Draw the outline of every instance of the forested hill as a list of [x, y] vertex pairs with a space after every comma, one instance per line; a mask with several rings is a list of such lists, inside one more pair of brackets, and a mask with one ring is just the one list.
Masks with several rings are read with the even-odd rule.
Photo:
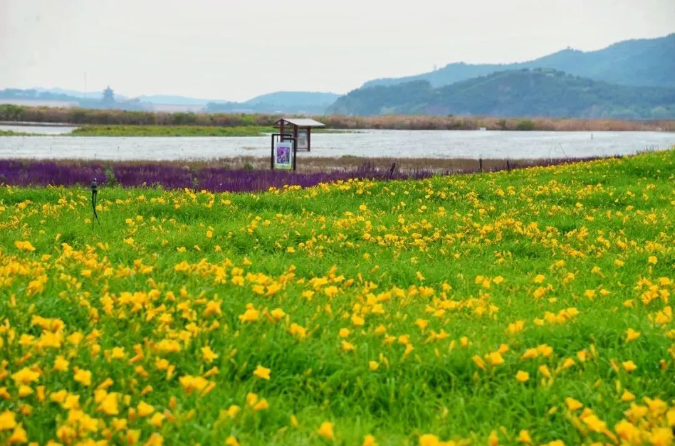
[[503, 71], [434, 89], [428, 81], [418, 81], [388, 86], [377, 86], [355, 90], [337, 100], [327, 111], [333, 114], [358, 115], [404, 114], [421, 115], [484, 115], [504, 117], [528, 116], [629, 119], [675, 119], [675, 88], [621, 86], [575, 76], [551, 69], [523, 69]]
[[601, 50], [588, 52], [567, 49], [527, 62], [507, 64], [477, 64], [453, 63], [432, 72], [407, 77], [378, 79], [366, 82], [363, 87], [370, 87], [380, 85], [391, 85], [420, 80], [428, 81], [434, 88], [500, 71], [527, 68], [550, 68], [575, 75], [622, 85], [675, 87], [675, 33], [664, 37], [653, 39], [638, 39], [619, 42]]

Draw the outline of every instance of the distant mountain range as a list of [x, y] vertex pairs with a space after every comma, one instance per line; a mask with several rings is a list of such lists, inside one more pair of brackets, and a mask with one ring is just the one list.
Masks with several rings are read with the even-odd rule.
[[376, 86], [358, 89], [339, 99], [327, 111], [332, 114], [371, 115], [397, 114], [404, 115], [480, 115], [500, 117], [517, 117], [526, 116], [627, 119], [675, 119], [675, 88], [623, 86], [575, 76], [551, 69], [521, 69], [502, 71], [436, 88], [427, 81], [421, 80], [388, 86]]
[[340, 95], [333, 93], [328, 93], [297, 91], [283, 91], [257, 96], [244, 102], [233, 102], [222, 100], [191, 98], [186, 96], [168, 95], [144, 95], [131, 99], [115, 93], [116, 102], [112, 104], [98, 104], [104, 92], [90, 92], [86, 93], [80, 91], [57, 88], [34, 88], [25, 90], [14, 88], [8, 88], [0, 91], [0, 103], [15, 103], [23, 105], [49, 105], [50, 100], [56, 106], [62, 106], [66, 104], [77, 105], [88, 108], [118, 108], [130, 110], [184, 111], [226, 112], [249, 113], [283, 113], [321, 115]]
[[[116, 102], [113, 108], [157, 110], [260, 113], [322, 114], [340, 95], [334, 93], [291, 91], [281, 91], [257, 96], [245, 102], [234, 102], [222, 100], [204, 99], [173, 95], [144, 95], [131, 99], [115, 93]], [[102, 98], [104, 92], [84, 92], [57, 88], [14, 89], [0, 90], [0, 103], [14, 101], [26, 105], [33, 101], [42, 105], [49, 101], [78, 104], [84, 107], [97, 108], [96, 102]]]
[[162, 105], [183, 105], [204, 106], [210, 102], [227, 102], [225, 101], [217, 101], [209, 99], [204, 99], [175, 95], [142, 95], [138, 97], [141, 102]]
[[302, 114], [311, 114], [315, 115], [324, 114], [327, 108], [341, 96], [333, 93], [290, 91], [282, 91], [261, 95], [244, 102], [211, 103], [207, 104], [207, 111], [216, 112], [232, 112], [275, 113], [280, 112]]
[[373, 80], [337, 100], [327, 111], [331, 114], [362, 115], [398, 114], [429, 115], [484, 115], [509, 117], [528, 116], [633, 119], [675, 119], [675, 33], [662, 38], [623, 41], [598, 51], [586, 52], [568, 49], [528, 62], [509, 64], [491, 64], [473, 65], [462, 63], [454, 63], [436, 71], [408, 77]]
[[567, 49], [527, 62], [507, 64], [477, 64], [453, 63], [434, 71], [414, 76], [378, 79], [366, 82], [363, 87], [391, 85], [420, 80], [428, 81], [434, 88], [500, 71], [528, 68], [549, 68], [575, 75], [622, 85], [669, 87], [675, 87], [675, 33], [662, 38], [630, 40], [620, 42], [598, 51], [585, 52], [571, 49]]

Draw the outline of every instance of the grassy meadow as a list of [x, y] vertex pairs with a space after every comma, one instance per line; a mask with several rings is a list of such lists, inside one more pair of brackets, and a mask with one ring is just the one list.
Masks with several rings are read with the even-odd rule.
[[423, 445], [672, 445], [675, 422], [675, 325], [672, 312], [675, 258], [675, 150], [623, 158], [488, 174], [444, 176], [405, 181], [348, 180], [304, 189], [297, 187], [242, 194], [146, 188], [100, 188], [96, 222], [86, 188], [1, 188], [0, 197], [0, 444], [79, 445]]

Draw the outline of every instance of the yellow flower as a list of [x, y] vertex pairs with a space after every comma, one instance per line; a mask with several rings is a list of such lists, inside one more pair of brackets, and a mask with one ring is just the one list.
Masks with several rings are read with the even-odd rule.
[[119, 413], [118, 408], [118, 394], [113, 392], [106, 395], [99, 405], [98, 410], [103, 412], [107, 415], [116, 415]]
[[267, 380], [270, 380], [271, 369], [258, 365], [254, 372], [253, 371], [253, 375], [259, 378]]
[[160, 434], [156, 433], [152, 433], [149, 439], [145, 442], [143, 446], [162, 446], [163, 444], [163, 438]]
[[375, 437], [372, 435], [365, 435], [364, 438], [364, 442], [363, 440], [362, 446], [378, 446], [378, 444], [376, 441]]
[[248, 393], [246, 396], [246, 401], [248, 405], [252, 407], [253, 406], [257, 403], [258, 399], [259, 399], [257, 394], [253, 393]]
[[624, 369], [627, 373], [629, 373], [637, 369], [637, 367], [633, 361], [631, 360], [621, 363]]
[[500, 352], [496, 351], [498, 352], [491, 352], [487, 357], [489, 363], [494, 366], [500, 365], [504, 363], [504, 360]]
[[549, 369], [545, 364], [541, 364], [538, 369], [541, 374], [545, 377], [547, 378], [551, 378], [551, 374]]
[[531, 444], [531, 438], [528, 430], [521, 430], [516, 440], [521, 443], [530, 444]]
[[583, 404], [574, 398], [568, 397], [564, 399], [567, 405], [569, 411], [575, 411], [582, 408]]
[[436, 435], [430, 434], [425, 434], [420, 436], [419, 441], [419, 446], [440, 446], [441, 443], [439, 439]]
[[488, 438], [488, 446], [498, 446], [499, 442], [498, 436], [496, 431], [494, 429], [490, 434]]
[[325, 438], [330, 440], [334, 439], [334, 430], [333, 432], [334, 425], [332, 422], [324, 421], [321, 425], [317, 430], [317, 434]]
[[648, 259], [648, 263], [651, 264], [655, 265], [657, 262], [658, 261], [656, 256], [650, 256]]
[[290, 327], [289, 328], [289, 333], [294, 336], [295, 336], [299, 339], [303, 339], [307, 337], [307, 332], [305, 328], [296, 323], [291, 323]]
[[378, 369], [379, 367], [379, 363], [375, 361], [369, 361], [369, 369], [372, 371], [374, 371]]
[[516, 380], [521, 383], [523, 383], [529, 380], [530, 376], [529, 373], [521, 370], [519, 370], [516, 375]]
[[278, 321], [278, 320], [282, 319], [285, 315], [285, 313], [281, 308], [277, 308], [273, 310], [270, 313], [274, 319]]
[[209, 389], [206, 387], [210, 385], [210, 382], [204, 378], [200, 376], [194, 376], [186, 375], [179, 378], [179, 382], [180, 382], [184, 390], [189, 394], [196, 390], [200, 392], [205, 392]]
[[258, 411], [265, 410], [269, 408], [269, 405], [266, 399], [262, 399], [254, 405], [253, 404], [253, 409], [254, 411]]
[[553, 350], [554, 349], [546, 344], [542, 344], [537, 347], [537, 349], [538, 353], [544, 357], [548, 357], [552, 354]]
[[345, 340], [343, 340], [341, 344], [341, 347], [343, 351], [348, 351], [346, 352], [354, 351], [356, 348], [353, 344]]
[[563, 363], [562, 365], [562, 369], [566, 369], [571, 367], [575, 365], [575, 361], [571, 358], [566, 358]]
[[26, 367], [20, 370], [12, 375], [12, 378], [15, 382], [17, 386], [22, 384], [26, 385], [36, 381], [39, 379], [40, 375], [39, 373], [32, 370]]
[[635, 399], [635, 395], [630, 392], [629, 391], [624, 389], [624, 390], [621, 397], [621, 401], [624, 402], [629, 402], [634, 400]]
[[421, 331], [424, 331], [428, 324], [428, 321], [420, 318], [419, 318], [415, 321], [415, 325], [416, 325], [419, 327]]
[[156, 412], [148, 421], [149, 424], [154, 427], [158, 429], [161, 428], [163, 421], [165, 417], [164, 415], [158, 412]]
[[207, 362], [211, 362], [218, 358], [219, 355], [214, 352], [213, 351], [209, 346], [204, 346], [206, 347], [202, 347], [201, 352], [202, 350], [202, 359]]
[[626, 342], [630, 342], [640, 337], [640, 332], [638, 332], [632, 329], [633, 328], [628, 328], [628, 329], [626, 332]]
[[355, 314], [351, 316], [351, 321], [354, 326], [363, 326], [365, 322], [365, 320], [361, 317]]
[[15, 418], [15, 413], [11, 411], [7, 410], [0, 414], [0, 431], [7, 430], [15, 428], [17, 424]]
[[8, 444], [14, 444], [27, 443], [28, 441], [27, 433], [21, 424], [18, 424], [15, 428], [12, 434], [8, 439]]
[[582, 419], [583, 421], [592, 431], [597, 432], [602, 432], [606, 430], [606, 423], [600, 420], [596, 415], [592, 414]]
[[535, 348], [528, 348], [522, 356], [523, 360], [524, 359], [536, 358], [539, 354], [538, 350]]
[[144, 417], [148, 416], [153, 413], [155, 409], [152, 405], [148, 404], [143, 401], [142, 401], [138, 404], [137, 408], [137, 412], [140, 417]]
[[15, 246], [21, 251], [27, 252], [31, 252], [35, 251], [35, 249], [32, 244], [28, 241], [15, 241]]
[[624, 419], [615, 425], [615, 430], [620, 437], [625, 440], [630, 444], [640, 444], [640, 433], [639, 429], [629, 422]]
[[260, 312], [251, 306], [251, 307], [247, 309], [244, 313], [238, 316], [241, 321], [244, 322], [252, 322], [257, 321], [259, 316]]
[[481, 357], [477, 355], [474, 355], [471, 359], [480, 369], [484, 370], [486, 369], [485, 364], [485, 363]]
[[19, 385], [19, 396], [20, 398], [24, 398], [33, 393], [34, 393], [33, 389], [29, 386], [25, 385], [21, 385], [20, 387]]
[[671, 427], [662, 427], [660, 428], [656, 428], [651, 432], [650, 439], [651, 444], [655, 446], [670, 446], [673, 442], [673, 438], [674, 436]]
[[74, 380], [77, 382], [81, 383], [82, 385], [86, 387], [91, 385], [91, 380], [92, 374], [90, 371], [82, 369], [75, 367], [74, 372], [75, 372], [74, 376]]
[[230, 435], [226, 440], [225, 443], [226, 446], [240, 446], [240, 444], [237, 439], [233, 436]]
[[114, 359], [123, 359], [125, 355], [125, 353], [124, 348], [120, 347], [115, 347], [112, 349], [111, 358]]

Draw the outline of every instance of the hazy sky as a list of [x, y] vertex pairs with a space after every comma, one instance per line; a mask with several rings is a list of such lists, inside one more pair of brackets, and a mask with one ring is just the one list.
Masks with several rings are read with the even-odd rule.
[[675, 0], [343, 0], [337, 1], [297, 0], [0, 0], [0, 88], [57, 87], [84, 90], [84, 74], [86, 70], [89, 91], [100, 90], [108, 84], [119, 93], [130, 96], [142, 94], [177, 94], [198, 97], [243, 100], [262, 93], [280, 90], [297, 90], [347, 92], [374, 78], [417, 74], [451, 62], [521, 62], [568, 47], [591, 51], [624, 39], [658, 37], [675, 32]]

